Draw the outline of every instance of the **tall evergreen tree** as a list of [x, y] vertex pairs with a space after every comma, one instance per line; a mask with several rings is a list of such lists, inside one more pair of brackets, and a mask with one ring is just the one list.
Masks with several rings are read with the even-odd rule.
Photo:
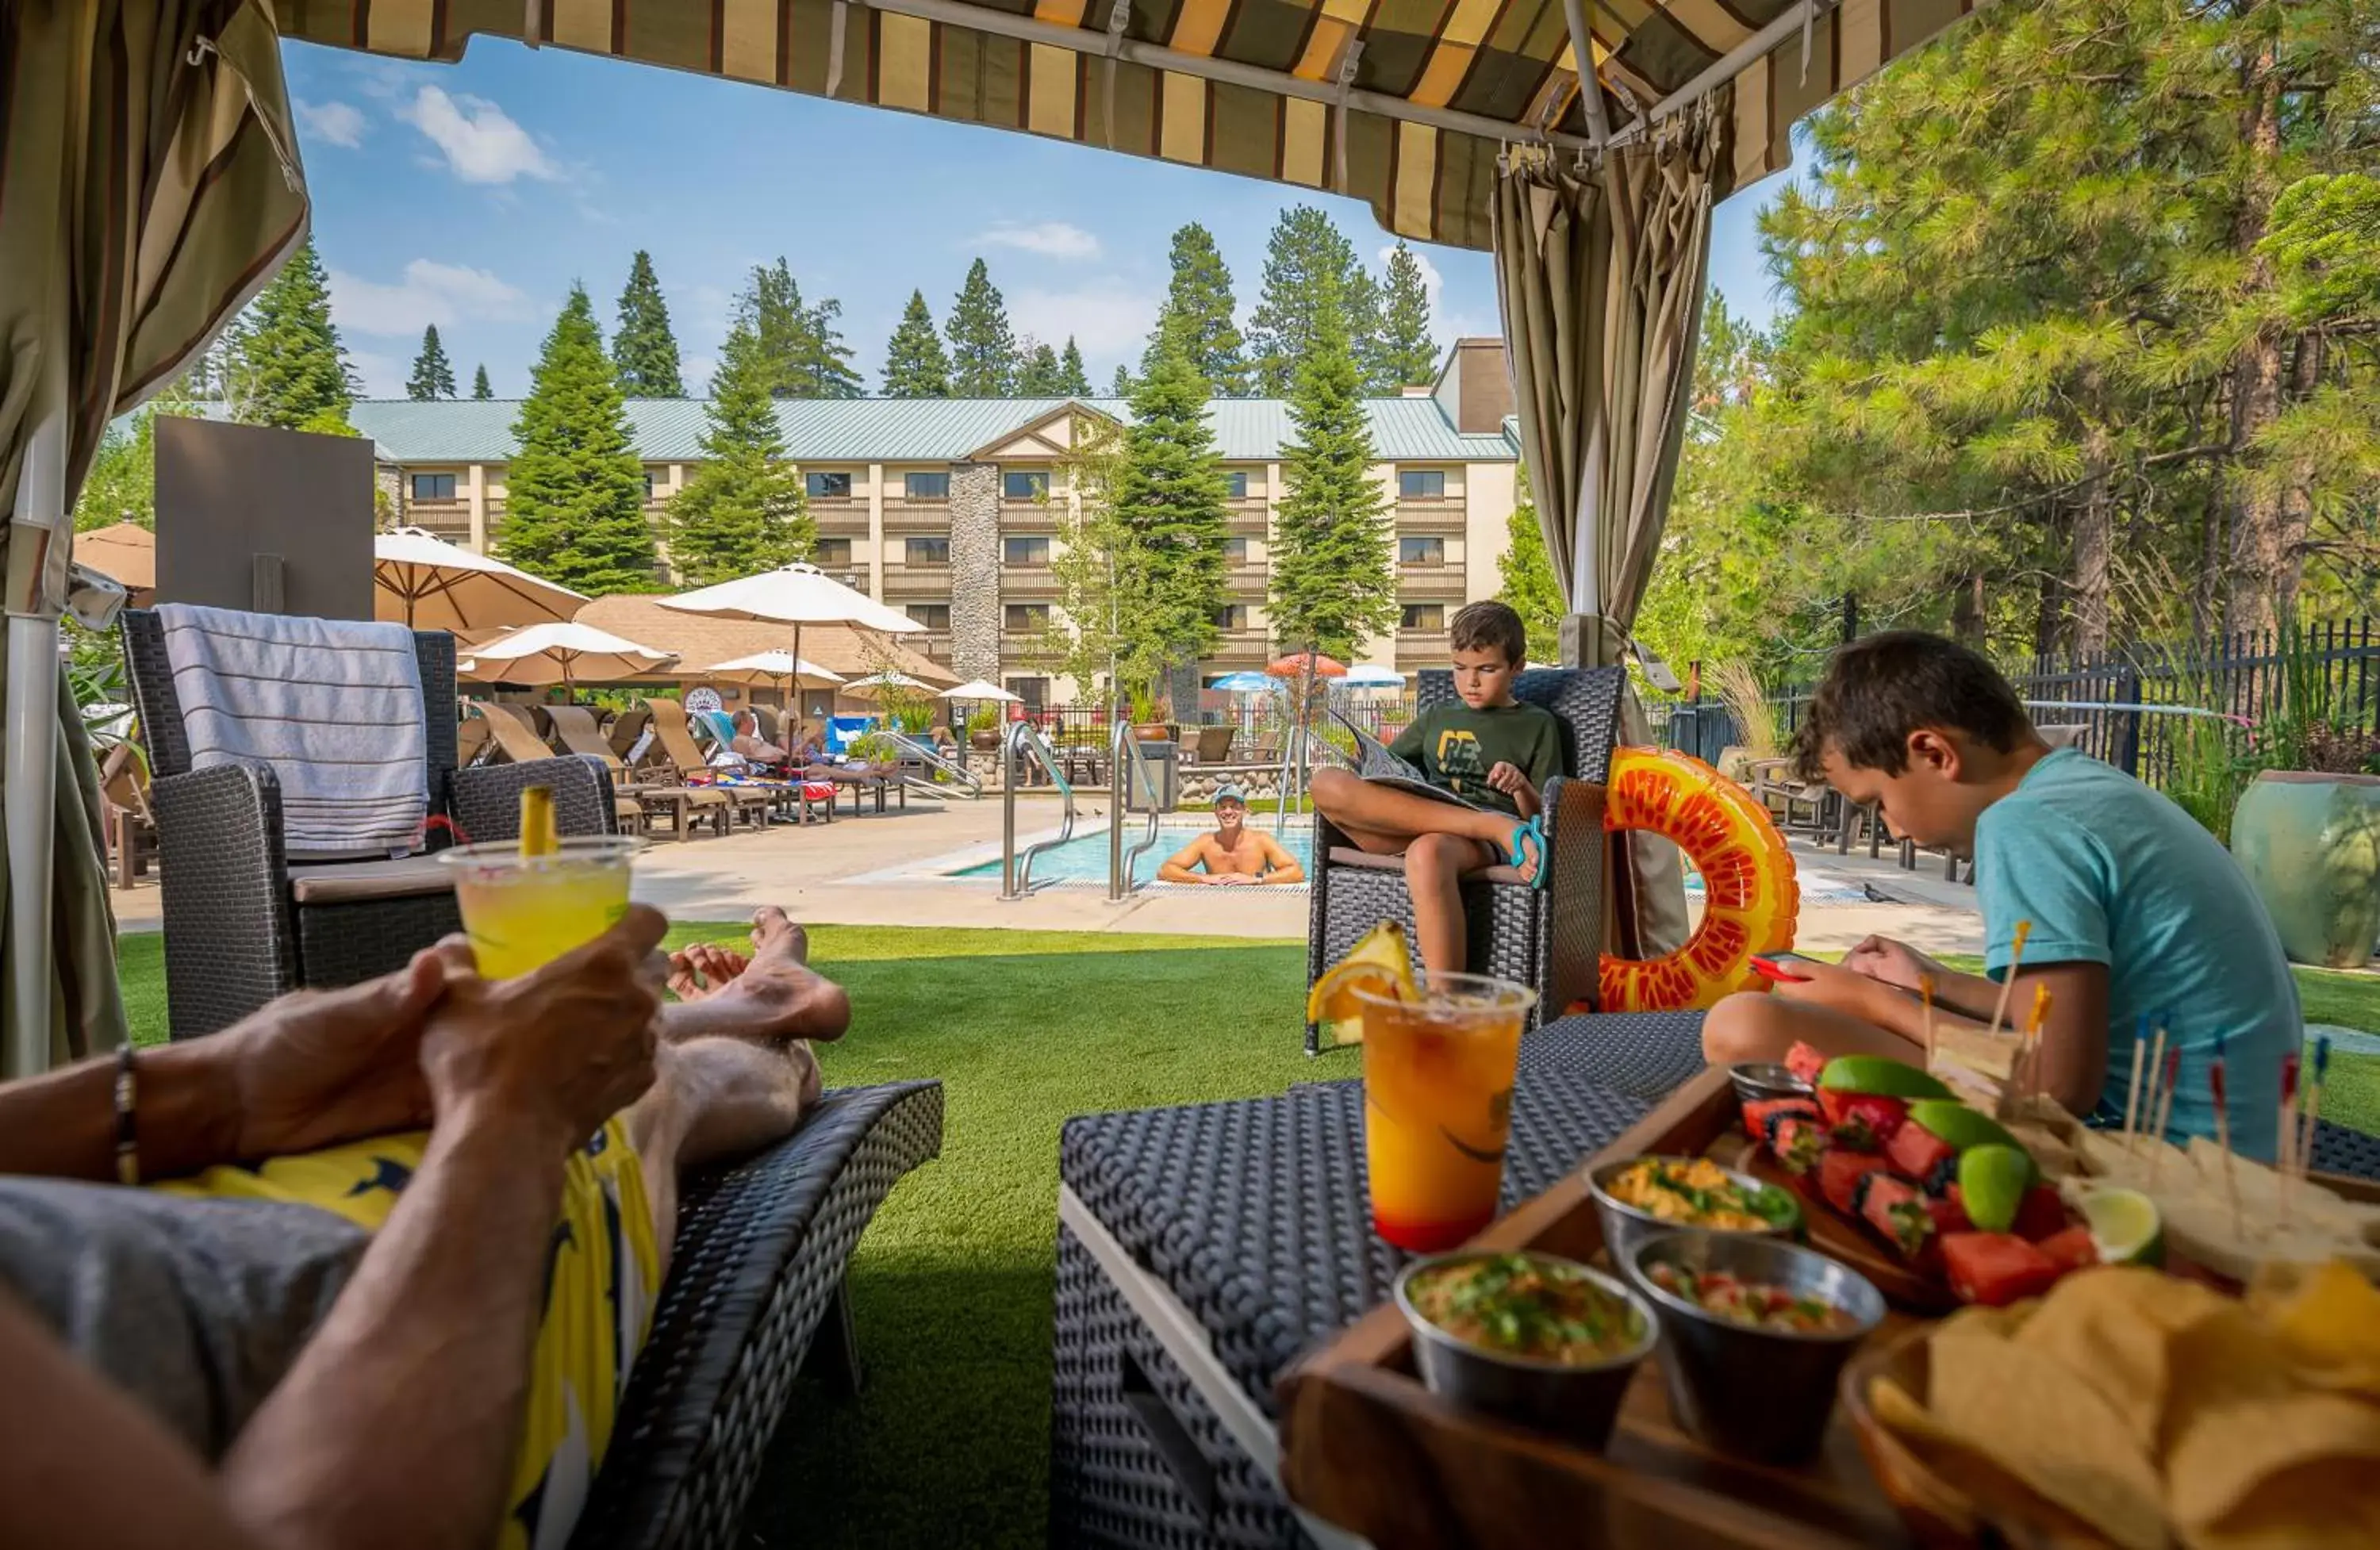
[[1144, 370], [1168, 332], [1184, 343], [1193, 367], [1208, 380], [1216, 396], [1245, 397], [1250, 390], [1250, 377], [1236, 321], [1231, 274], [1209, 232], [1202, 225], [1192, 222], [1175, 230], [1171, 244], [1172, 280], [1143, 359]]
[[1070, 334], [1060, 360], [1060, 392], [1075, 398], [1087, 398], [1092, 393], [1082, 357], [1075, 338]]
[[513, 428], [518, 449], [508, 467], [506, 509], [495, 540], [501, 556], [509, 563], [589, 595], [652, 589], [656, 573], [656, 546], [643, 511], [647, 478], [634, 449], [614, 369], [606, 354], [585, 286], [575, 284], [533, 369], [531, 391]]
[[806, 311], [807, 337], [799, 379], [803, 396], [828, 399], [849, 399], [862, 396], [865, 383], [853, 363], [854, 356], [838, 327], [843, 309], [840, 300], [830, 297], [816, 303]]
[[309, 237], [257, 297], [242, 321], [226, 360], [226, 397], [244, 422], [282, 428], [345, 430], [355, 393], [346, 357], [331, 315], [326, 274]]
[[1559, 660], [1560, 620], [1565, 611], [1559, 580], [1548, 554], [1524, 470], [1519, 473], [1518, 501], [1508, 518], [1507, 547], [1499, 558], [1500, 586], [1498, 599], [1516, 610], [1527, 628], [1527, 655], [1532, 660], [1551, 662]]
[[1061, 397], [1064, 392], [1062, 369], [1056, 352], [1046, 343], [1027, 340], [1020, 347], [1018, 364], [1011, 390], [1019, 397]]
[[1134, 393], [1112, 505], [1132, 556], [1129, 595], [1145, 620], [1145, 636], [1168, 667], [1188, 667], [1211, 651], [1220, 635], [1215, 614], [1230, 601], [1224, 544], [1228, 529], [1227, 488], [1208, 416], [1209, 390], [1180, 347], [1162, 348]]
[[1352, 247], [1325, 211], [1300, 204], [1282, 213], [1269, 238], [1259, 302], [1251, 318], [1245, 349], [1257, 394], [1284, 398], [1293, 392], [1299, 365], [1312, 350], [1325, 297], [1337, 309], [1338, 321], [1359, 362], [1370, 355], [1377, 309], [1376, 288]]
[[1120, 363], [1113, 369], [1110, 388], [1110, 396], [1121, 399], [1129, 399], [1135, 391], [1135, 381], [1126, 365]]
[[1387, 266], [1388, 277], [1375, 343], [1371, 393], [1392, 396], [1403, 386], [1430, 384], [1436, 378], [1439, 354], [1431, 334], [1429, 307], [1420, 260], [1402, 240], [1392, 249]]
[[408, 398], [417, 401], [455, 398], [455, 383], [451, 365], [444, 352], [435, 324], [426, 327], [421, 347], [414, 363], [407, 389]]
[[897, 398], [944, 398], [950, 396], [950, 361], [920, 291], [915, 290], [889, 343], [882, 376], [883, 395]]
[[475, 372], [472, 398], [480, 401], [492, 400], [494, 396], [487, 369], [483, 363], [479, 365]]
[[1311, 348], [1300, 364], [1290, 406], [1294, 439], [1283, 454], [1284, 497], [1280, 507], [1271, 559], [1270, 611], [1276, 641], [1286, 650], [1311, 647], [1343, 660], [1369, 636], [1388, 630], [1398, 618], [1397, 581], [1390, 555], [1388, 500], [1370, 471], [1374, 456], [1356, 366], [1338, 308], [1329, 304], [1331, 287], [1324, 282], [1324, 304], [1314, 310]]
[[960, 397], [1001, 397], [1012, 392], [1017, 351], [1000, 291], [990, 283], [985, 262], [979, 257], [972, 262], [948, 318], [946, 331], [951, 349], [953, 395]]
[[618, 327], [611, 349], [623, 394], [631, 397], [686, 397], [681, 369], [680, 352], [672, 329], [667, 306], [648, 251], [639, 248], [633, 257], [631, 271], [617, 304]]
[[700, 442], [705, 458], [669, 506], [670, 560], [687, 586], [706, 586], [774, 568], [809, 553], [816, 539], [800, 477], [784, 459], [784, 447], [771, 391], [774, 370], [760, 350], [757, 329], [748, 317], [739, 317], [730, 330], [710, 385], [707, 429]]
[[781, 257], [771, 265], [757, 266], [738, 305], [752, 319], [761, 357], [768, 364], [772, 397], [838, 398], [859, 397], [862, 384], [836, 323], [842, 313], [840, 301], [831, 298], [807, 306], [785, 260]]

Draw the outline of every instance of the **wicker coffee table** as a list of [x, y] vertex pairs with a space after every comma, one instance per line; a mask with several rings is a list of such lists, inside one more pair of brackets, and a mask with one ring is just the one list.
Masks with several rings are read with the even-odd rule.
[[[1076, 1118], [1062, 1138], [1051, 1474], [1051, 1540], [1062, 1544], [1260, 1546], [1355, 1543], [1325, 1523], [1298, 1515], [1278, 1488], [1273, 1380], [1294, 1354], [1383, 1301], [1405, 1256], [1371, 1233], [1365, 1180], [1360, 1086], [1348, 1079], [1298, 1088], [1281, 1097]], [[1507, 1207], [1535, 1194], [1642, 1116], [1656, 1096], [1599, 1079], [1641, 1086], [1688, 1061], [1695, 1020], [1670, 1018], [1566, 1019], [1525, 1039], [1502, 1200]]]

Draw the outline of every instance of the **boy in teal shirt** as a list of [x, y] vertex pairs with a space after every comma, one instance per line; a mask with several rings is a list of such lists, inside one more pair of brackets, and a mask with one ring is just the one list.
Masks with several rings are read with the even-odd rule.
[[1705, 1053], [1714, 1062], [1777, 1059], [1798, 1039], [1828, 1053], [1871, 1052], [1922, 1061], [1923, 1015], [1913, 993], [1923, 975], [1935, 979], [1938, 1027], [1986, 1027], [2010, 967], [2019, 922], [2031, 923], [2010, 1018], [2021, 1023], [2041, 985], [2053, 994], [2038, 1057], [2039, 1086], [2074, 1113], [2119, 1121], [2127, 1105], [2137, 1031], [2162, 1022], [2181, 1057], [2169, 1138], [2216, 1134], [2209, 1070], [2219, 1047], [2228, 1056], [2228, 1126], [2240, 1154], [2269, 1160], [2274, 1154], [2281, 1065], [2303, 1036], [2297, 989], [2271, 922], [2228, 853], [2173, 803], [2122, 773], [2073, 749], [2052, 750], [2034, 732], [2011, 687], [1985, 659], [1958, 644], [1914, 631], [1869, 636], [1838, 651], [1794, 744], [1801, 765], [1854, 804], [1878, 803], [1892, 833], [1973, 856], [1989, 978], [1959, 974], [1889, 938], [1869, 937], [1837, 964], [1795, 963], [1809, 979], [1721, 1002], [1705, 1022]]

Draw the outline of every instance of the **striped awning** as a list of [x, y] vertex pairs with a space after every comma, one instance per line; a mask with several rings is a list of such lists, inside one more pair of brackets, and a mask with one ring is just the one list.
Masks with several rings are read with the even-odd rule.
[[[1362, 198], [1392, 233], [1485, 250], [1497, 154], [1506, 143], [1540, 142], [1579, 151], [1643, 139], [1654, 123], [1708, 95], [1731, 127], [1716, 191], [1719, 196], [1788, 164], [1790, 127], [1797, 118], [1961, 18], [1985, 0], [277, 0], [281, 30], [290, 37], [401, 57], [455, 60], [475, 34], [528, 41], [965, 122], [984, 124]], [[1599, 91], [1579, 91], [1572, 27], [1590, 32]]]

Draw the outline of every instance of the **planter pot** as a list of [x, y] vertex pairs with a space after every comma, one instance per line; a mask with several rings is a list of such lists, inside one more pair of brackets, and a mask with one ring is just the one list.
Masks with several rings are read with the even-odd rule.
[[2338, 968], [2362, 965], [2371, 956], [2380, 933], [2380, 777], [2268, 771], [2258, 774], [2241, 795], [2232, 822], [2231, 849], [2273, 920], [2287, 955], [2295, 963]]
[[1166, 742], [1172, 740], [1172, 728], [1166, 723], [1143, 723], [1134, 726], [1134, 736], [1140, 742]]
[[998, 751], [1002, 743], [1002, 734], [995, 731], [984, 732], [976, 732], [968, 733], [969, 745], [973, 749], [982, 751]]

